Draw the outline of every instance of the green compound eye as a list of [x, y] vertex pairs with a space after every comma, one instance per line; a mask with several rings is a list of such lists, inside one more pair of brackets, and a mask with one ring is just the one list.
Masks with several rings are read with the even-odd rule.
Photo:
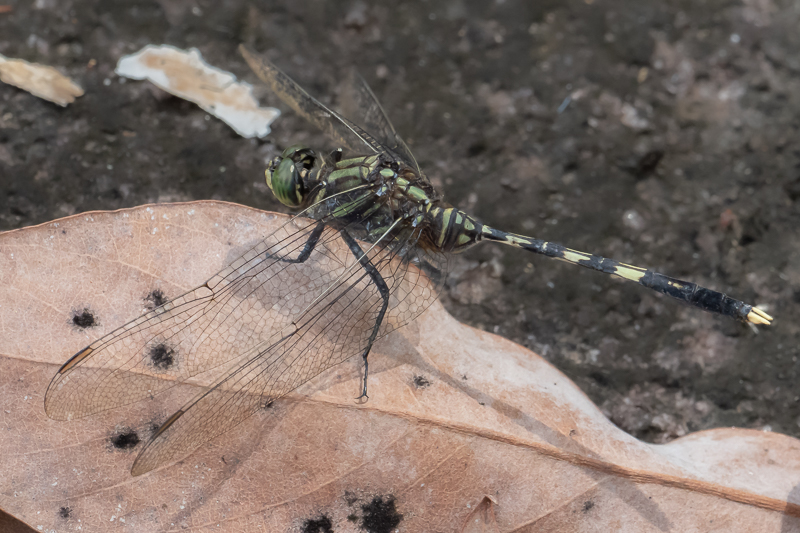
[[294, 162], [290, 159], [286, 158], [281, 160], [272, 176], [271, 180], [268, 179], [268, 184], [271, 181], [273, 192], [280, 202], [290, 207], [298, 207], [302, 202], [303, 196], [301, 188], [301, 183], [299, 173], [296, 168]]
[[295, 145], [284, 150], [281, 155], [275, 158], [270, 164], [265, 172], [266, 183], [280, 202], [289, 207], [298, 207], [302, 205], [307, 191], [305, 180], [309, 172], [313, 167], [316, 160], [316, 155], [313, 150], [301, 145]]

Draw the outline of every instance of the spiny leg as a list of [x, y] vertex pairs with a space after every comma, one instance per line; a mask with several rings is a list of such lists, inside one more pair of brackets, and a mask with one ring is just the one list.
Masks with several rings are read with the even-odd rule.
[[335, 164], [341, 161], [342, 160], [343, 152], [342, 148], [338, 148], [334, 150], [329, 154], [329, 159]]
[[722, 293], [699, 286], [694, 283], [672, 278], [650, 270], [614, 261], [610, 259], [570, 249], [559, 244], [504, 232], [483, 225], [481, 233], [483, 238], [521, 248], [529, 251], [616, 276], [629, 280], [703, 310], [710, 312], [732, 317], [759, 325], [770, 325], [772, 317], [757, 307], [729, 297]]
[[364, 376], [362, 394], [355, 399], [367, 398], [368, 355], [376, 338], [388, 307], [389, 299], [389, 288], [379, 272], [369, 260], [353, 237], [348, 234], [346, 230], [341, 230], [340, 234], [354, 255], [376, 286], [383, 300], [383, 303], [377, 317], [371, 334], [368, 340], [366, 348], [362, 354], [362, 358], [364, 362]]

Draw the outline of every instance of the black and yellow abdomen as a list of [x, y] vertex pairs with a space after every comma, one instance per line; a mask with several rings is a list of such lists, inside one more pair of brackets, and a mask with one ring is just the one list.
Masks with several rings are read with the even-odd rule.
[[462, 211], [453, 207], [438, 205], [430, 205], [427, 210], [433, 233], [433, 240], [436, 247], [442, 251], [458, 253], [470, 247], [480, 241], [482, 237], [483, 224], [474, 218]]

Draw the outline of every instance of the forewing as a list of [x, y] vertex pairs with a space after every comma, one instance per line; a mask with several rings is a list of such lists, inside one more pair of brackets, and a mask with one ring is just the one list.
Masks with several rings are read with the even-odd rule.
[[289, 323], [300, 307], [309, 303], [317, 293], [332, 282], [332, 269], [325, 267], [339, 262], [326, 240], [338, 238], [336, 232], [323, 232], [311, 262], [305, 263], [287, 263], [301, 254], [318, 224], [317, 220], [294, 218], [201, 286], [119, 328], [91, 344], [63, 365], [51, 382], [45, 396], [45, 411], [53, 419], [73, 419], [129, 404], [161, 392], [197, 374], [220, 367], [221, 373]]
[[327, 107], [311, 96], [295, 82], [268, 60], [247, 49], [244, 45], [240, 45], [239, 51], [255, 74], [290, 107], [298, 114], [317, 127], [336, 143], [351, 151], [353, 155], [381, 152], [380, 145], [368, 133]]
[[341, 108], [343, 116], [371, 134], [384, 150], [388, 151], [398, 159], [405, 161], [407, 165], [416, 170], [418, 174], [422, 176], [415, 158], [406, 144], [396, 131], [390, 120], [368, 84], [356, 71], [352, 70], [343, 88], [341, 95]]
[[[138, 475], [186, 456], [203, 443], [230, 430], [260, 409], [327, 369], [363, 352], [368, 346], [384, 300], [377, 286], [340, 237], [330, 240], [329, 248], [338, 258], [347, 258], [333, 267], [324, 267], [333, 279], [329, 287], [319, 292], [310, 305], [292, 316], [292, 320], [240, 360], [241, 364], [175, 414], [162, 426], [137, 459], [132, 470], [132, 475]], [[413, 319], [436, 299], [438, 285], [415, 266], [417, 232], [411, 229], [407, 235], [387, 246], [362, 244], [362, 248], [379, 272], [390, 293], [387, 314], [377, 334], [382, 336]]]

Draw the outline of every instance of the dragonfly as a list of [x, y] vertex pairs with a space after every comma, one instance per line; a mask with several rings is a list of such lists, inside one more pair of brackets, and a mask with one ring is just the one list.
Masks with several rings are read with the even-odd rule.
[[360, 400], [367, 401], [368, 356], [375, 342], [418, 317], [437, 297], [446, 277], [452, 255], [483, 242], [500, 243], [628, 280], [699, 309], [758, 325], [767, 325], [773, 320], [764, 310], [693, 283], [547, 241], [501, 231], [446, 203], [420, 168], [408, 146], [397, 133], [371, 89], [359, 75], [353, 75], [341, 97], [343, 112], [338, 114], [314, 98], [268, 60], [241, 45], [240, 52], [256, 75], [299, 115], [328, 135], [339, 147], [326, 155], [301, 145], [290, 146], [270, 162], [265, 172], [266, 183], [278, 200], [298, 213], [205, 283], [100, 338], [73, 356], [57, 371], [45, 394], [45, 412], [53, 419], [70, 420], [125, 406], [157, 395], [196, 376], [207, 376], [211, 383], [161, 425], [135, 459], [130, 473], [136, 476], [184, 458], [205, 442], [229, 431], [249, 417], [331, 367], [360, 354], [364, 368]]

